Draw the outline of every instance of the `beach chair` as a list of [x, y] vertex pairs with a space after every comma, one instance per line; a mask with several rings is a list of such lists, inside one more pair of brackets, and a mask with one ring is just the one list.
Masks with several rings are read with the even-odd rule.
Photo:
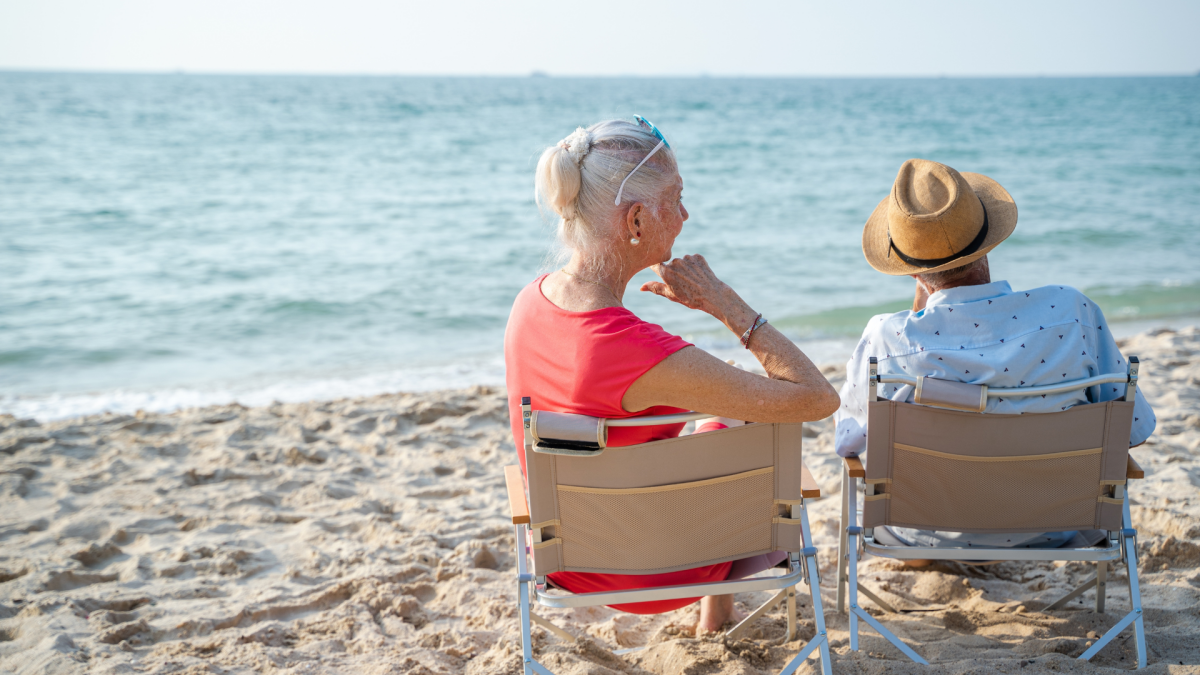
[[[574, 608], [773, 590], [774, 596], [726, 634], [736, 639], [756, 618], [786, 601], [788, 641], [796, 636], [796, 590], [801, 581], [809, 586], [817, 633], [780, 673], [790, 675], [817, 649], [824, 674], [831, 674], [828, 642], [819, 592], [818, 567], [807, 516], [807, 501], [820, 497], [820, 490], [801, 461], [802, 424], [752, 424], [623, 447], [606, 447], [608, 428], [674, 424], [709, 417], [694, 413], [614, 419], [533, 410], [530, 398], [521, 399], [528, 493], [518, 465], [504, 469], [516, 542], [518, 593], [524, 674], [552, 675], [532, 654], [531, 629], [535, 623], [567, 642], [576, 638], [532, 611], [534, 603], [547, 607]], [[786, 569], [772, 569], [773, 575], [712, 583], [576, 594], [547, 586], [546, 574], [561, 571], [627, 574], [666, 573], [774, 552], [787, 551]]]
[[[839, 550], [837, 610], [842, 613], [849, 588], [850, 649], [858, 651], [858, 619], [862, 619], [913, 661], [928, 663], [859, 605], [860, 592], [888, 613], [896, 610], [858, 583], [857, 563], [864, 553], [890, 558], [966, 561], [1076, 561], [1097, 563], [1097, 575], [1045, 609], [1056, 610], [1091, 588], [1097, 589], [1096, 612], [1103, 613], [1109, 564], [1123, 560], [1127, 567], [1132, 610], [1078, 657], [1087, 661], [1133, 623], [1139, 669], [1146, 666], [1146, 647], [1137, 569], [1136, 532], [1131, 525], [1127, 480], [1145, 476], [1128, 453], [1139, 361], [1130, 356], [1127, 372], [1107, 374], [1055, 385], [1003, 389], [906, 375], [879, 375], [877, 359], [869, 359], [868, 393], [867, 466], [856, 458], [845, 459], [842, 480], [842, 524]], [[1091, 547], [1079, 536], [1065, 548], [1039, 549], [1022, 548], [893, 546], [878, 542], [874, 529], [887, 525], [932, 530], [983, 533], [1055, 532], [1105, 530], [1102, 542]], [[1108, 383], [1124, 383], [1124, 396], [1120, 400], [1076, 406], [1062, 412], [1016, 415], [982, 414], [988, 398], [1009, 398], [1060, 394]], [[915, 404], [877, 398], [878, 384], [908, 384], [915, 388]], [[862, 520], [857, 513], [857, 480], [865, 482]]]

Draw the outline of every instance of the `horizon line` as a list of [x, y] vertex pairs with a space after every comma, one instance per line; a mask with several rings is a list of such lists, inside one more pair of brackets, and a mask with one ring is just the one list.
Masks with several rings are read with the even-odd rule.
[[643, 74], [633, 73], [587, 74], [553, 73], [536, 69], [522, 73], [461, 73], [375, 72], [244, 71], [192, 70], [184, 68], [152, 70], [124, 69], [76, 69], [12, 67], [0, 65], [0, 74], [113, 75], [181, 75], [214, 76], [291, 77], [459, 78], [532, 79], [782, 79], [857, 79], [861, 80], [880, 79], [892, 80], [917, 79], [925, 80], [942, 79], [1112, 79], [1200, 77], [1200, 71], [1124, 73], [1040, 73], [984, 74], [717, 74], [703, 72], [684, 74]]

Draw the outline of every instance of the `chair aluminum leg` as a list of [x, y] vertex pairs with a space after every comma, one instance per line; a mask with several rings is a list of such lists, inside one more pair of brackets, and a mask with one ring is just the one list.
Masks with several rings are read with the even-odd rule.
[[[856, 543], [852, 538], [847, 548], [848, 562], [849, 619], [850, 645], [851, 651], [859, 651], [858, 626], [858, 585], [857, 562], [857, 548]], [[851, 532], [860, 529], [855, 525], [846, 527], [848, 539]]]
[[886, 628], [876, 619], [860, 608], [855, 608], [851, 610], [861, 616], [863, 620], [913, 661], [922, 665], [929, 665], [929, 662], [919, 655], [915, 651]]
[[[1133, 528], [1130, 509], [1130, 503], [1127, 489], [1121, 490], [1124, 529], [1122, 535], [1125, 539], [1126, 562], [1128, 570], [1128, 581], [1132, 608], [1137, 615], [1134, 625], [1136, 646], [1138, 655], [1138, 669], [1144, 668], [1147, 663], [1147, 650], [1146, 646], [1144, 624], [1142, 616], [1142, 602], [1137, 571], [1137, 543], [1136, 532]], [[1131, 368], [1136, 376], [1136, 368], [1131, 363]]]
[[[819, 583], [819, 571], [816, 559], [816, 550], [813, 546], [807, 513], [807, 502], [799, 505], [799, 515], [801, 520], [802, 550], [803, 563], [808, 573], [808, 577], [816, 630], [816, 636], [805, 645], [804, 649], [785, 666], [779, 675], [793, 675], [814, 650], [819, 649], [822, 675], [832, 675], [832, 667]], [[789, 599], [789, 614], [793, 622], [795, 617], [794, 592]], [[796, 517], [796, 507], [793, 507], [793, 517]], [[789, 628], [789, 638], [794, 637]]]
[[528, 571], [527, 556], [526, 525], [515, 525], [516, 553], [518, 565], [518, 598], [520, 613], [520, 623], [522, 650], [523, 668], [524, 675], [555, 675], [532, 658], [532, 625], [531, 594], [534, 577]]
[[842, 531], [840, 535], [841, 539], [846, 541], [845, 552], [847, 563], [847, 584], [849, 595], [849, 615], [850, 647], [852, 651], [858, 651], [858, 615], [854, 610], [857, 606], [858, 585], [857, 566], [858, 547], [857, 532], [861, 531], [858, 526], [857, 503], [857, 483], [843, 464], [843, 510], [844, 514]]
[[1096, 585], [1098, 577], [1093, 577], [1088, 580], [1051, 604], [1046, 607], [1044, 611], [1053, 611], [1065, 607], [1068, 603], [1081, 595]]
[[841, 480], [841, 524], [839, 538], [837, 577], [837, 612], [842, 613], [846, 612], [845, 602], [847, 579], [847, 551], [848, 539], [845, 528], [853, 524], [849, 520], [849, 507], [848, 500], [854, 497], [849, 491], [849, 474], [847, 468], [843, 462]]
[[1106, 561], [1097, 562], [1096, 593], [1095, 611], [1099, 614], [1103, 614], [1105, 610], [1105, 602], [1107, 579], [1107, 573], [1108, 565]]
[[852, 651], [859, 651], [858, 626], [859, 617], [864, 621], [914, 662], [928, 666], [928, 662], [868, 613], [859, 606], [858, 599], [857, 548], [855, 540], [861, 532], [861, 527], [852, 526], [847, 529], [847, 534], [851, 539], [851, 544], [848, 548], [849, 558], [849, 578], [848, 582], [850, 603], [850, 646]]
[[787, 621], [787, 641], [789, 642], [796, 638], [798, 628], [797, 623], [796, 590], [796, 586], [792, 586], [787, 589], [786, 601]]
[[899, 613], [892, 606], [863, 585], [859, 584], [857, 590], [871, 600], [884, 611], [890, 613]]
[[1127, 551], [1129, 586], [1131, 601], [1136, 618], [1134, 624], [1135, 640], [1138, 658], [1138, 669], [1146, 668], [1147, 662], [1147, 652], [1143, 614], [1137, 570], [1136, 538], [1132, 541], [1127, 543]]
[[[789, 592], [794, 596], [795, 586], [782, 590], [762, 605], [726, 633], [727, 638], [734, 640], [739, 638], [752, 622], [771, 610], [788, 597]], [[789, 631], [788, 636], [789, 642], [794, 635], [794, 611], [789, 616]]]
[[[1102, 636], [1089, 648], [1079, 657], [1079, 660], [1089, 660], [1113, 639], [1132, 623], [1141, 621], [1140, 615], [1136, 612], [1130, 612], [1120, 621]], [[1139, 662], [1138, 669], [1144, 667], [1144, 660], [1141, 653], [1139, 644]]]
[[818, 641], [823, 675], [831, 675], [832, 671], [827, 632], [824, 615], [820, 586], [819, 569], [807, 514], [807, 501], [801, 513], [802, 519], [802, 540], [806, 551], [805, 560], [809, 573], [811, 599], [814, 612], [814, 621], [817, 634], [814, 639]]
[[576, 637], [569, 633], [538, 614], [531, 612], [530, 616], [532, 623], [536, 624], [553, 634], [561, 640], [565, 642], [572, 643], [577, 641]]
[[1131, 624], [1133, 625], [1137, 656], [1137, 669], [1143, 669], [1147, 663], [1147, 653], [1142, 604], [1137, 569], [1137, 555], [1136, 532], [1132, 527], [1129, 508], [1128, 495], [1124, 493], [1123, 518], [1125, 526], [1120, 535], [1127, 568], [1130, 595], [1132, 608], [1130, 612], [1100, 638], [1080, 656], [1078, 660], [1089, 660]]
[[827, 655], [828, 651], [827, 641], [814, 638], [814, 640], [809, 641], [802, 651], [786, 665], [779, 675], [793, 675], [810, 655], [815, 649], [821, 648], [821, 663], [823, 675], [831, 675], [831, 669]]
[[516, 555], [518, 566], [518, 581], [517, 585], [524, 675], [533, 675], [532, 640], [531, 632], [530, 601], [528, 590], [527, 576], [526, 545], [526, 527], [522, 525], [515, 525]]

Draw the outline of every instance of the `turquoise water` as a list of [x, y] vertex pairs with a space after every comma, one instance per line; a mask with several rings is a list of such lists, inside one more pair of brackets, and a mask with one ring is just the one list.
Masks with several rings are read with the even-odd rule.
[[[1020, 210], [1019, 228], [992, 256], [993, 273], [1020, 287], [1066, 282], [1092, 293], [1113, 319], [1174, 318], [1200, 311], [1200, 78], [971, 80], [502, 79], [0, 74], [0, 410], [49, 417], [104, 409], [161, 408], [225, 401], [259, 402], [502, 382], [501, 339], [511, 298], [548, 263], [553, 233], [532, 203], [532, 173], [539, 151], [581, 125], [612, 116], [646, 115], [662, 128], [680, 157], [690, 217], [675, 253], [701, 253], [751, 304], [799, 340], [852, 337], [870, 314], [905, 306], [912, 281], [881, 276], [867, 266], [859, 248], [862, 225], [906, 158], [924, 157], [994, 177], [1014, 195]], [[631, 309], [714, 350], [732, 347], [733, 338], [709, 318], [631, 291]]]

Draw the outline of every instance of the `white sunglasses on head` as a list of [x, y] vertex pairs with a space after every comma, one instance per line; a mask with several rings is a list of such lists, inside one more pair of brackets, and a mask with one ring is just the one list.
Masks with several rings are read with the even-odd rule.
[[635, 115], [635, 119], [643, 126], [647, 127], [660, 141], [654, 148], [626, 177], [622, 182], [617, 193], [614, 205], [620, 206], [624, 186], [631, 176], [663, 147], [670, 147], [662, 133], [649, 121], [639, 115]]

